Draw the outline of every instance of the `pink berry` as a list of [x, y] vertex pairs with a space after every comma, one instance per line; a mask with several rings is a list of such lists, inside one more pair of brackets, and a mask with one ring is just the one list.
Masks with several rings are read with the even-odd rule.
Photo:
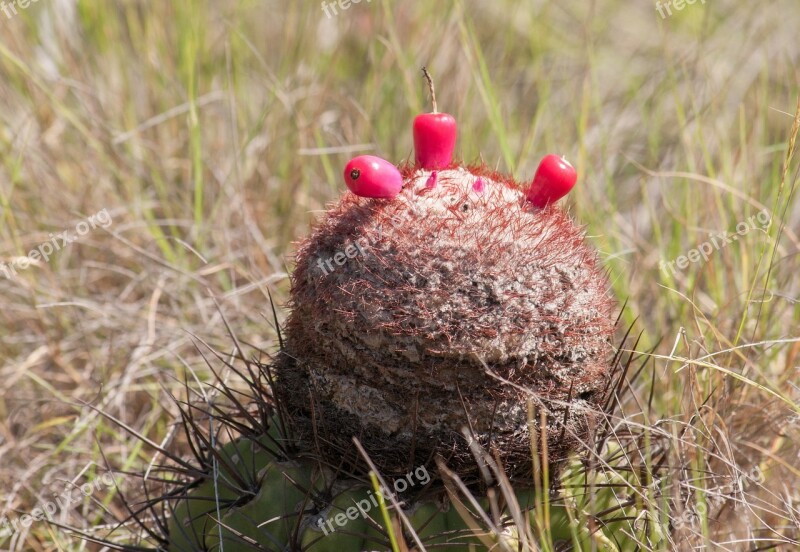
[[344, 171], [345, 182], [351, 192], [361, 197], [393, 199], [400, 191], [403, 185], [403, 178], [398, 169], [391, 163], [379, 157], [368, 155], [363, 155], [350, 160]]
[[455, 120], [451, 115], [444, 113], [427, 113], [419, 115], [414, 119], [413, 128], [413, 133], [416, 162], [418, 166], [424, 169], [439, 169], [448, 167], [452, 162], [452, 158], [455, 147], [457, 132], [457, 125]]
[[478, 193], [482, 193], [483, 192], [485, 188], [485, 184], [481, 177], [479, 177], [474, 181], [473, 186], [473, 190]]
[[531, 185], [527, 193], [527, 198], [534, 206], [542, 208], [559, 200], [571, 190], [577, 181], [577, 173], [573, 166], [563, 158], [553, 154], [549, 154], [543, 158], [538, 167]]
[[455, 119], [450, 114], [437, 112], [437, 108], [433, 83], [427, 69], [423, 67], [422, 71], [428, 82], [432, 100], [433, 112], [418, 115], [413, 121], [413, 135], [416, 165], [424, 169], [439, 169], [448, 167], [451, 163], [457, 136], [457, 125]]

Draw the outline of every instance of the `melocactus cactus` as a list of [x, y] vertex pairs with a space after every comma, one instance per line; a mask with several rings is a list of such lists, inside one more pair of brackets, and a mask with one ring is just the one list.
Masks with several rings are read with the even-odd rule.
[[[510, 476], [522, 481], [532, 479], [531, 437], [541, 443], [541, 431], [546, 434], [549, 462], [554, 465], [586, 438], [609, 382], [614, 321], [608, 280], [583, 232], [562, 209], [549, 205], [540, 209], [527, 202], [524, 189], [509, 178], [482, 168], [453, 165], [437, 172], [411, 167], [402, 168], [403, 188], [394, 199], [369, 199], [346, 193], [298, 248], [284, 348], [276, 363], [276, 394], [297, 440], [337, 465], [352, 451], [352, 437], [358, 437], [383, 474], [400, 474], [439, 455], [462, 476], [475, 473], [476, 463], [461, 428], [485, 448], [496, 451]], [[546, 428], [539, 425], [539, 412], [548, 412]], [[529, 403], [538, 411], [531, 421]]]
[[[218, 381], [227, 407], [212, 400], [190, 401], [181, 407], [181, 421], [195, 462], [158, 448], [171, 462], [158, 468], [163, 493], [149, 498], [128, 517], [160, 544], [158, 549], [174, 552], [261, 550], [309, 552], [445, 548], [454, 552], [480, 549], [529, 550], [534, 527], [559, 540], [577, 538], [569, 516], [549, 517], [549, 528], [527, 519], [527, 512], [538, 504], [541, 487], [526, 485], [535, 480], [533, 450], [546, 451], [551, 475], [581, 442], [593, 443], [589, 429], [600, 420], [617, 362], [612, 356], [613, 307], [608, 281], [582, 231], [555, 202], [572, 188], [578, 178], [572, 166], [558, 156], [545, 156], [529, 188], [485, 168], [452, 164], [457, 128], [454, 117], [436, 112], [419, 116], [414, 120], [415, 165], [401, 168], [374, 156], [357, 156], [344, 169], [349, 191], [330, 209], [312, 234], [299, 245], [292, 281], [290, 312], [280, 352], [272, 365], [245, 359], [237, 341], [237, 359], [246, 365], [243, 371], [225, 362], [248, 386], [244, 393]], [[390, 493], [391, 506], [376, 499], [378, 470], [385, 479], [380, 488]], [[354, 449], [355, 437], [372, 463], [369, 475]], [[482, 464], [481, 447], [501, 461]], [[486, 498], [478, 498], [471, 492], [486, 483]], [[145, 550], [136, 543], [120, 549]]]

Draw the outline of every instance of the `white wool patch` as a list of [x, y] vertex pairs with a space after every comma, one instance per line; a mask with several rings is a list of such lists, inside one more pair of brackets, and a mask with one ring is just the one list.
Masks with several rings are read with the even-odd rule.
[[[474, 202], [491, 202], [496, 205], [503, 204], [514, 205], [520, 208], [525, 198], [521, 191], [512, 188], [485, 177], [478, 177], [463, 168], [436, 171], [436, 182], [432, 188], [427, 187], [433, 171], [419, 169], [407, 181], [403, 192], [397, 199], [407, 204], [408, 208], [416, 214], [437, 213], [444, 214], [452, 209], [454, 204], [460, 201], [468, 200]], [[467, 218], [476, 217], [477, 213], [467, 213]]]
[[[455, 199], [462, 196], [466, 193], [475, 199], [487, 197], [506, 203], [518, 203], [524, 200], [524, 196], [521, 191], [499, 183], [486, 177], [475, 176], [463, 167], [459, 168], [437, 171], [436, 185], [431, 189], [427, 187], [427, 183], [433, 171], [419, 169], [407, 181], [406, 186], [418, 195], [428, 199], [441, 199], [449, 196]], [[480, 180], [483, 185], [478, 185], [476, 190], [476, 184]]]
[[[393, 201], [396, 205], [391, 217], [393, 225], [402, 225], [413, 228], [415, 219], [426, 218], [448, 219], [455, 215], [459, 217], [461, 224], [459, 231], [451, 236], [444, 234], [437, 236], [443, 246], [465, 246], [476, 239], [482, 229], [489, 227], [487, 217], [493, 209], [503, 209], [517, 212], [521, 224], [538, 224], [537, 210], [528, 204], [522, 190], [483, 176], [476, 176], [463, 167], [437, 171], [420, 169], [407, 179], [402, 192]], [[515, 232], [510, 228], [503, 234], [492, 233], [491, 237], [497, 245], [508, 247], [510, 253], [519, 248], [535, 248], [541, 241], [550, 238], [550, 228], [541, 228], [538, 237], [525, 232]], [[432, 172], [437, 172], [434, 187], [428, 187]]]

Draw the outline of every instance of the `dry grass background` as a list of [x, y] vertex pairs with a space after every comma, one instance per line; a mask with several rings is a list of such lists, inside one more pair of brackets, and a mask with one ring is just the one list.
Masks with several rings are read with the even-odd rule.
[[[653, 352], [617, 429], [636, 427], [669, 449], [669, 476], [645, 486], [662, 489], [665, 499], [634, 498], [635, 513], [613, 526], [626, 547], [744, 550], [798, 546], [800, 317], [800, 215], [797, 205], [793, 131], [800, 79], [800, 8], [795, 0], [698, 2], [662, 20], [652, 2], [467, 0], [435, 2], [365, 1], [327, 19], [318, 1], [108, 1], [41, 0], [10, 19], [0, 13], [0, 261], [8, 262], [104, 208], [114, 221], [57, 253], [50, 262], [0, 282], [0, 515], [20, 516], [71, 483], [94, 479], [107, 462], [120, 469], [140, 469], [152, 460], [152, 451], [98, 414], [89, 404], [118, 418], [158, 443], [170, 437], [177, 412], [165, 393], [181, 394], [182, 379], [211, 377], [196, 342], [231, 351], [223, 314], [242, 341], [271, 352], [278, 346], [266, 291], [285, 303], [292, 244], [344, 188], [339, 172], [350, 156], [368, 151], [398, 162], [411, 155], [410, 121], [427, 103], [419, 66], [426, 63], [436, 77], [439, 105], [460, 121], [459, 155], [470, 162], [480, 158], [525, 180], [546, 152], [562, 152], [574, 161], [582, 178], [569, 204], [608, 264], [620, 302], [628, 301], [623, 320], [644, 333], [638, 349]], [[673, 276], [657, 268], [722, 231], [730, 231], [764, 206], [774, 217], [769, 230], [753, 232]], [[67, 532], [39, 522], [0, 544], [10, 550], [88, 550]], [[102, 492], [59, 514], [58, 521], [102, 532], [103, 507], [121, 511], [113, 493]], [[759, 467], [764, 483], [729, 493], [731, 479]], [[645, 520], [668, 531], [669, 538], [635, 536]], [[676, 530], [673, 522], [703, 503], [709, 512]]]

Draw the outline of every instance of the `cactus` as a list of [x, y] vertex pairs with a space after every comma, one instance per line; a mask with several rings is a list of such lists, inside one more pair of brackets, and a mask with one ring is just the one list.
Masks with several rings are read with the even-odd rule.
[[[594, 250], [584, 242], [582, 232], [561, 209], [550, 206], [540, 210], [525, 201], [524, 191], [512, 180], [484, 169], [453, 166], [437, 173], [405, 167], [403, 189], [392, 201], [370, 200], [349, 193], [331, 208], [314, 233], [300, 245], [292, 281], [292, 295], [285, 347], [276, 364], [277, 394], [300, 444], [334, 462], [342, 458], [358, 463], [349, 439], [357, 434], [383, 474], [400, 475], [412, 466], [441, 454], [461, 476], [477, 478], [477, 467], [462, 428], [483, 447], [497, 449], [508, 473], [518, 481], [532, 482], [530, 437], [539, 442], [544, 431], [553, 470], [586, 438], [609, 382], [613, 306], [605, 273], [599, 268]], [[528, 402], [549, 415], [542, 429], [538, 413], [530, 424]]]
[[[252, 440], [245, 438], [221, 446], [216, 454], [215, 468], [196, 480], [182, 496], [173, 498], [176, 504], [168, 521], [168, 550], [172, 552], [276, 550], [299, 550], [313, 552], [339, 552], [389, 549], [389, 540], [382, 519], [378, 494], [362, 481], [337, 475], [314, 460], [298, 458], [289, 462], [265, 446], [267, 439]], [[499, 538], [487, 531], [476, 537], [456, 508], [428, 497], [404, 503], [404, 511], [416, 536], [426, 549], [468, 550], [486, 548], [486, 539], [497, 542]], [[485, 499], [480, 507], [484, 512], [489, 509]]]
[[[263, 437], [219, 454], [222, 470], [186, 494], [170, 523], [171, 550], [244, 550], [259, 545], [310, 551], [387, 549], [389, 541], [373, 495], [358, 477], [340, 477], [330, 469], [335, 466], [364, 474], [350, 440], [357, 435], [382, 474], [400, 478], [418, 464], [435, 471], [432, 460], [439, 455], [473, 488], [478, 480], [477, 464], [467, 438], [497, 452], [506, 473], [523, 486], [537, 477], [531, 467], [531, 438], [547, 442], [547, 461], [554, 469], [585, 439], [610, 382], [610, 338], [614, 328], [607, 281], [581, 231], [560, 208], [532, 208], [517, 183], [484, 169], [455, 167], [433, 173], [408, 167], [403, 170], [403, 190], [389, 202], [345, 195], [299, 248], [292, 283], [291, 312], [282, 349], [275, 362], [275, 396], [297, 454], [290, 459], [256, 450]], [[409, 522], [425, 548], [480, 549], [505, 537], [489, 534], [475, 535], [455, 507], [443, 512], [436, 496], [404, 496]], [[212, 481], [256, 481], [246, 501], [230, 502], [230, 491], [218, 492], [224, 504], [206, 503]], [[543, 427], [538, 416], [530, 420], [529, 405], [547, 414]], [[315, 460], [303, 460], [297, 453], [316, 453]], [[194, 528], [194, 538], [187, 539], [186, 527]]]
[[[399, 538], [409, 550], [522, 550], [536, 528], [529, 522], [534, 484], [542, 490], [544, 461], [552, 481], [581, 443], [596, 442], [591, 429], [608, 423], [602, 415], [613, 375], [620, 367], [609, 343], [615, 326], [607, 280], [583, 234], [564, 211], [551, 205], [533, 207], [517, 182], [484, 168], [453, 166], [438, 172], [402, 167], [403, 188], [392, 199], [367, 199], [346, 193], [299, 248], [292, 282], [290, 315], [281, 335], [281, 349], [270, 364], [247, 359], [239, 348], [235, 363], [218, 357], [246, 383], [250, 392], [235, 391], [218, 381], [226, 402], [180, 403], [184, 430], [196, 462], [160, 449], [172, 462], [159, 468], [162, 494], [148, 500], [130, 515], [163, 550], [174, 552], [263, 550], [308, 552], [386, 550]], [[375, 471], [394, 484], [394, 498], [381, 505], [370, 478]], [[554, 514], [548, 518], [565, 539], [571, 538], [567, 516]], [[415, 486], [410, 476], [419, 472], [427, 476]], [[136, 543], [125, 549], [144, 550]], [[363, 445], [360, 455], [353, 441]]]

